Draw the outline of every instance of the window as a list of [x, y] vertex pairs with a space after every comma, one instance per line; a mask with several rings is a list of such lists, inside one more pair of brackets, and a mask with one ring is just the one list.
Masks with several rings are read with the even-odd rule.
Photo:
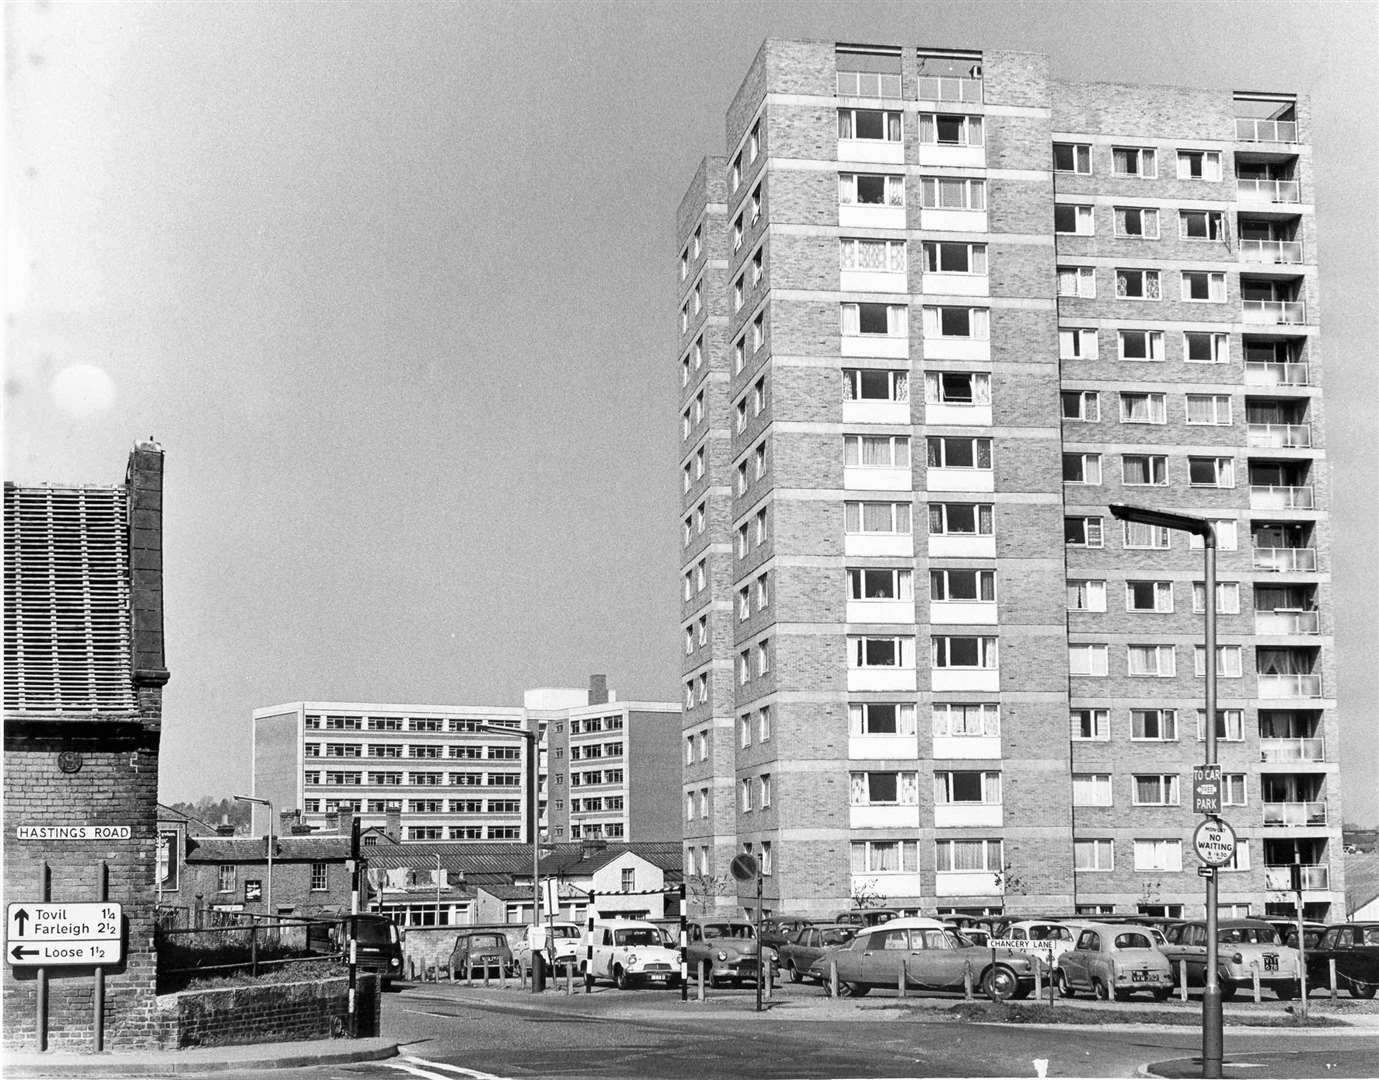
[[754, 543], [757, 545], [765, 544], [767, 537], [767, 511], [763, 508], [756, 513], [753, 524], [754, 530]]
[[905, 242], [896, 240], [840, 239], [840, 264], [842, 270], [856, 270], [886, 272], [904, 272], [907, 266]]
[[895, 873], [918, 873], [917, 843], [913, 841], [865, 841], [850, 843], [850, 871], [853, 875]]
[[1062, 477], [1064, 483], [1088, 484], [1092, 485], [1101, 483], [1101, 458], [1099, 454], [1091, 453], [1063, 453], [1062, 458]]
[[[1244, 712], [1239, 709], [1217, 709], [1217, 739], [1238, 743], [1244, 740]], [[1196, 714], [1197, 741], [1205, 741], [1205, 710], [1199, 709]]]
[[848, 638], [849, 658], [849, 667], [856, 669], [879, 668], [914, 668], [914, 638], [890, 636], [862, 636]]
[[882, 401], [901, 402], [908, 401], [908, 373], [903, 371], [864, 369], [843, 369], [843, 383], [844, 401]]
[[1166, 424], [1166, 396], [1162, 393], [1130, 392], [1121, 392], [1120, 397], [1120, 418], [1123, 423]]
[[1216, 272], [1182, 271], [1181, 276], [1182, 299], [1186, 301], [1203, 301], [1222, 302], [1226, 300], [1225, 274]]
[[1177, 715], [1174, 709], [1131, 709], [1132, 740], [1172, 742], [1177, 741]]
[[996, 771], [959, 770], [955, 771], [936, 771], [934, 775], [934, 800], [936, 804], [979, 804], [992, 805], [1001, 803], [1001, 774]]
[[691, 821], [694, 817], [694, 794], [691, 792], [685, 794], [684, 798], [685, 802], [685, 821]]
[[930, 570], [930, 585], [931, 599], [935, 601], [968, 601], [995, 602], [995, 570], [955, 569]]
[[635, 868], [623, 868], [620, 873], [620, 891], [626, 893], [636, 891], [635, 872]]
[[741, 183], [742, 177], [742, 156], [740, 152], [735, 158], [731, 166], [729, 182], [730, 192], [735, 192]]
[[1054, 170], [1058, 172], [1067, 172], [1090, 175], [1092, 171], [1091, 163], [1090, 144], [1055, 143], [1053, 149]]
[[1109, 711], [1104, 709], [1079, 709], [1071, 711], [1070, 718], [1073, 739], [1079, 741], [1109, 741]]
[[1077, 806], [1110, 806], [1113, 804], [1111, 774], [1082, 774], [1074, 773], [1072, 779], [1072, 805]]
[[1072, 611], [1106, 612], [1106, 584], [1104, 580], [1070, 579], [1067, 583], [1067, 610]]
[[739, 559], [746, 557], [749, 552], [750, 547], [749, 540], [749, 525], [743, 524], [738, 529], [736, 535], [736, 552]]
[[1159, 455], [1135, 455], [1127, 454], [1122, 456], [1122, 465], [1123, 483], [1128, 486], [1164, 486], [1168, 485], [1167, 468], [1167, 457]]
[[910, 468], [910, 440], [908, 436], [875, 436], [845, 435], [845, 467]]
[[757, 724], [757, 737], [759, 742], [765, 742], [770, 741], [772, 734], [772, 715], [770, 706], [764, 706], [758, 711]]
[[840, 176], [840, 203], [847, 205], [884, 205], [898, 207], [904, 206], [904, 176], [887, 175], [843, 173]]
[[705, 704], [708, 700], [708, 678], [707, 674], [700, 674], [697, 679], [697, 699], [699, 704]]
[[771, 661], [770, 642], [768, 638], [758, 643], [755, 650], [756, 670], [756, 675], [761, 678], [771, 670]]
[[[763, 876], [770, 876], [773, 872], [773, 849], [771, 841], [762, 841], [760, 845], [760, 871]], [[763, 782], [769, 783], [769, 777], [764, 777]]]
[[987, 245], [957, 242], [924, 241], [922, 246], [923, 254], [923, 268], [926, 273], [944, 273], [967, 274], [983, 276], [987, 274]]
[[1142, 611], [1166, 613], [1173, 611], [1173, 598], [1172, 583], [1168, 581], [1126, 581], [1126, 611]]
[[1160, 361], [1164, 360], [1163, 341], [1163, 333], [1159, 331], [1131, 330], [1122, 330], [1118, 332], [1119, 354], [1121, 360], [1130, 361]]
[[742, 371], [745, 363], [745, 337], [741, 337], [734, 343], [733, 350], [733, 367], [734, 373], [738, 373]]
[[911, 531], [911, 504], [907, 502], [845, 502], [845, 531], [850, 534], [880, 533], [909, 535]]
[[855, 303], [842, 303], [841, 308], [841, 333], [847, 336], [870, 335], [903, 336], [908, 333], [908, 309], [905, 305], [868, 302]]
[[1054, 230], [1056, 234], [1077, 235], [1094, 235], [1093, 207], [1089, 205], [1079, 205], [1063, 203], [1057, 203], [1054, 207]]
[[981, 210], [986, 208], [984, 180], [953, 177], [921, 177], [921, 207], [928, 209]]
[[760, 480], [764, 477], [766, 470], [766, 446], [764, 442], [754, 448], [752, 463], [752, 472], [754, 481]]
[[1160, 300], [1160, 274], [1158, 270], [1126, 268], [1117, 268], [1116, 273], [1116, 295], [1118, 299]]
[[1070, 644], [1068, 650], [1069, 674], [1073, 676], [1104, 677], [1108, 675], [1108, 646], [1104, 644]]
[[1065, 545], [1100, 549], [1103, 545], [1102, 518], [1077, 516], [1064, 518]]
[[[901, 94], [900, 74], [866, 70], [838, 70], [837, 75], [837, 96], [848, 96], [874, 98], [881, 97], [899, 98]], [[855, 54], [842, 54], [847, 57], [839, 62], [863, 62], [866, 58], [856, 58]], [[884, 65], [885, 61], [876, 56], [871, 62]]]
[[855, 736], [874, 735], [916, 735], [916, 713], [914, 704], [886, 703], [849, 704], [849, 721], [850, 733]]
[[760, 151], [760, 146], [762, 126], [762, 121], [758, 120], [753, 127], [750, 134], [748, 144], [748, 158], [749, 162], [755, 161]]
[[1092, 872], [1113, 871], [1113, 841], [1109, 839], [1074, 839], [1074, 867], [1076, 871]]
[[1183, 332], [1185, 362], [1196, 363], [1227, 363], [1229, 359], [1228, 336], [1222, 333], [1206, 332]]
[[1186, 420], [1189, 425], [1229, 426], [1232, 424], [1232, 414], [1231, 399], [1229, 395], [1202, 394], [1187, 394], [1186, 399]]
[[236, 889], [236, 866], [232, 864], [218, 864], [218, 892], [225, 893], [233, 893]]
[[1221, 155], [1219, 151], [1179, 150], [1177, 154], [1177, 179], [1198, 179], [1212, 181], [1220, 181], [1222, 177]]
[[1170, 677], [1176, 674], [1175, 645], [1128, 645], [1128, 675], [1135, 676]]
[[755, 585], [755, 597], [756, 607], [758, 611], [765, 609], [769, 604], [770, 597], [769, 582], [769, 573], [763, 573], [756, 578]]
[[859, 772], [850, 774], [850, 805], [918, 805], [918, 777], [916, 773], [906, 772]]
[[848, 600], [913, 600], [912, 569], [866, 568], [849, 568], [847, 572]]
[[693, 598], [694, 593], [692, 572], [686, 572], [683, 579], [682, 599], [688, 601]]
[[1144, 524], [1137, 522], [1123, 521], [1123, 546], [1128, 549], [1167, 549], [1171, 548], [1170, 530], [1165, 527]]
[[765, 376], [757, 380], [753, 387], [752, 394], [752, 410], [753, 416], [759, 416], [764, 409], [766, 399]]
[[1130, 207], [1117, 207], [1114, 212], [1115, 228], [1115, 235], [1119, 237], [1133, 237], [1156, 240], [1159, 236], [1159, 222], [1157, 209]]
[[838, 139], [876, 140], [899, 143], [902, 139], [902, 114], [897, 111], [854, 109], [838, 109]]
[[762, 202], [762, 188], [760, 183], [753, 190], [749, 198], [749, 220], [751, 224], [755, 224], [760, 218]]
[[930, 468], [958, 468], [988, 470], [992, 469], [992, 440], [988, 438], [974, 438], [950, 436], [927, 436], [927, 463]]
[[744, 276], [739, 276], [733, 284], [732, 301], [732, 309], [735, 313], [742, 308], [744, 296]]
[[1151, 148], [1133, 148], [1117, 147], [1112, 149], [1113, 175], [1120, 177], [1139, 177], [1149, 179], [1155, 178], [1157, 174], [1155, 149]]
[[[1231, 519], [1211, 520], [1216, 537], [1218, 550], [1222, 551], [1231, 550], [1237, 550], [1238, 542], [1238, 521]], [[1200, 549], [1202, 545], [1202, 539], [1194, 534], [1189, 534], [1189, 547], [1193, 549]]]
[[1188, 461], [1189, 480], [1192, 486], [1204, 487], [1231, 488], [1235, 487], [1234, 472], [1234, 459], [1227, 457], [1195, 457], [1189, 456]]
[[745, 812], [750, 812], [754, 809], [753, 802], [753, 784], [750, 778], [745, 778], [740, 781], [740, 798], [741, 810]]
[[758, 779], [758, 801], [761, 809], [766, 809], [770, 807], [772, 802], [772, 779], [770, 774], [763, 774]]
[[1179, 777], [1175, 774], [1155, 774], [1143, 775], [1137, 774], [1132, 777], [1133, 804], [1139, 806], [1179, 806]]
[[1087, 266], [1058, 266], [1057, 271], [1057, 296], [1064, 297], [1094, 298], [1096, 294], [1095, 268]]
[[1222, 777], [1222, 804], [1230, 806], [1247, 806], [1246, 777], [1244, 773], [1224, 773]]
[[[1242, 678], [1242, 648], [1238, 645], [1217, 645], [1217, 674], [1223, 678]], [[1205, 646], [1197, 645], [1194, 648], [1194, 674], [1198, 677], [1205, 677]]]
[[929, 531], [931, 535], [993, 535], [993, 508], [991, 504], [947, 503], [930, 503], [928, 507]]
[[1189, 210], [1179, 212], [1179, 237], [1188, 240], [1210, 240], [1217, 241], [1226, 239], [1224, 215], [1221, 211]]
[[1000, 722], [999, 705], [995, 703], [933, 703], [931, 715], [932, 733], [935, 737], [1000, 737]]
[[760, 349], [764, 342], [764, 313], [755, 318], [752, 324], [751, 333], [752, 347], [754, 351]]
[[925, 372], [926, 404], [989, 405], [991, 401], [990, 392], [990, 374], [983, 372], [931, 372]]
[[1088, 328], [1059, 328], [1059, 358], [1066, 360], [1094, 360], [1098, 358], [1098, 345], [1097, 330]]
[[936, 871], [941, 872], [998, 872], [1004, 867], [1002, 840], [997, 839], [984, 840], [936, 840]]
[[696, 564], [695, 573], [695, 577], [696, 591], [701, 591], [705, 589], [707, 585], [707, 571], [706, 560], [701, 560]]
[[[1217, 581], [1216, 609], [1218, 614], [1238, 614], [1240, 610], [1240, 587], [1238, 582], [1223, 582]], [[1193, 613], [1203, 613], [1205, 609], [1205, 582], [1192, 582]]]
[[920, 113], [919, 118], [919, 143], [946, 146], [983, 146], [983, 125], [981, 116], [960, 114], [936, 114]]
[[996, 637], [952, 636], [942, 635], [931, 638], [931, 665], [937, 669], [947, 668], [984, 669], [991, 670], [997, 668], [997, 641]]
[[762, 248], [759, 246], [752, 256], [750, 267], [750, 281], [753, 286], [759, 285], [764, 275], [764, 253]]

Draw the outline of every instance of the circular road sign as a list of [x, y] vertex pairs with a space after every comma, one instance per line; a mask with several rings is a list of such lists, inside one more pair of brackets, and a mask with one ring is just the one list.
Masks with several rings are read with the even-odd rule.
[[1202, 821], [1194, 831], [1193, 844], [1200, 861], [1208, 866], [1219, 867], [1228, 864], [1236, 853], [1236, 837], [1234, 831], [1225, 821], [1215, 818], [1209, 818]]
[[739, 881], [749, 881], [757, 876], [758, 868], [755, 858], [749, 854], [743, 853], [734, 857], [730, 864], [730, 870], [733, 877]]

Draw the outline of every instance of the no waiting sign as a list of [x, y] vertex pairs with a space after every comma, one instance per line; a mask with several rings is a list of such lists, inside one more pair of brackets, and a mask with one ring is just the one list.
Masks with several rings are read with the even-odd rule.
[[1236, 853], [1236, 837], [1232, 829], [1226, 822], [1216, 818], [1208, 818], [1200, 823], [1195, 830], [1193, 842], [1196, 853], [1200, 861], [1208, 866], [1219, 867], [1228, 864]]

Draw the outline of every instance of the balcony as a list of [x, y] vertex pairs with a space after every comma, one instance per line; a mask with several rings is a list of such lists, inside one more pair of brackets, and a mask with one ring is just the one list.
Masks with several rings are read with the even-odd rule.
[[1252, 202], [1297, 204], [1301, 202], [1299, 182], [1291, 179], [1237, 179], [1237, 201]]
[[1261, 300], [1243, 299], [1242, 304], [1242, 317], [1244, 322], [1257, 325], [1302, 325], [1306, 323], [1306, 306], [1304, 301], [1282, 300]]
[[1276, 610], [1276, 611], [1255, 611], [1255, 632], [1259, 635], [1308, 635], [1320, 633], [1319, 613], [1315, 611], [1294, 611]]
[[1321, 676], [1310, 674], [1259, 674], [1257, 678], [1257, 696], [1261, 698], [1290, 699], [1316, 699], [1322, 696]]
[[1248, 446], [1259, 448], [1309, 448], [1312, 444], [1310, 424], [1294, 424], [1250, 423], [1248, 427]]
[[1309, 485], [1294, 486], [1276, 485], [1250, 485], [1250, 508], [1254, 510], [1306, 510], [1314, 508], [1314, 497], [1313, 488]]
[[992, 872], [972, 871], [941, 871], [935, 874], [935, 895], [940, 896], [1000, 896], [1005, 893], [999, 876]]
[[1276, 120], [1236, 117], [1236, 139], [1242, 142], [1259, 142], [1292, 143], [1297, 142], [1297, 122], [1293, 120]]
[[1263, 824], [1267, 827], [1304, 827], [1323, 826], [1327, 824], [1327, 808], [1324, 800], [1300, 802], [1276, 802], [1264, 801], [1263, 806]]
[[946, 77], [920, 76], [918, 80], [918, 99], [924, 101], [981, 103], [983, 99], [982, 80], [968, 77]]
[[1261, 761], [1265, 763], [1315, 762], [1325, 762], [1325, 740], [1321, 738], [1262, 738], [1260, 742], [1261, 750]]
[[[1304, 865], [1301, 867], [1302, 885], [1303, 890], [1329, 890], [1329, 865]], [[1290, 866], [1265, 866], [1265, 889], [1276, 891], [1290, 891], [1292, 887]]]
[[1251, 386], [1309, 386], [1309, 372], [1307, 363], [1260, 361], [1247, 361], [1245, 367], [1245, 384]]
[[1240, 261], [1254, 263], [1279, 264], [1298, 264], [1303, 262], [1301, 241], [1289, 240], [1240, 240], [1238, 256]]

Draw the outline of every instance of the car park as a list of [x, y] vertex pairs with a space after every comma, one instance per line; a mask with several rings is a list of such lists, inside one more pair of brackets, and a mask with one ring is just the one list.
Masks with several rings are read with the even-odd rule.
[[815, 961], [827, 950], [845, 945], [859, 932], [859, 926], [847, 924], [827, 924], [801, 927], [792, 938], [778, 948], [780, 970], [796, 983], [808, 978], [818, 978], [811, 970]]
[[[1299, 990], [1301, 971], [1298, 951], [1284, 945], [1276, 929], [1266, 921], [1258, 919], [1229, 919], [1218, 922], [1218, 979], [1223, 1000], [1231, 1000], [1240, 988], [1251, 988], [1257, 973], [1261, 987], [1271, 989], [1280, 1000], [1288, 1000], [1296, 996]], [[1182, 922], [1166, 930], [1167, 943], [1161, 948], [1170, 962], [1176, 986], [1185, 967], [1188, 987], [1196, 987], [1204, 985], [1207, 956], [1207, 925], [1205, 919]]]
[[678, 949], [668, 947], [662, 929], [650, 922], [629, 919], [597, 921], [585, 932], [581, 942], [581, 972], [588, 981], [611, 980], [620, 990], [638, 986], [678, 986], [680, 982], [680, 957]]
[[583, 931], [577, 924], [572, 922], [559, 921], [554, 923], [525, 926], [521, 934], [512, 944], [513, 965], [520, 975], [529, 974], [533, 966], [532, 955], [534, 951], [543, 954], [548, 971], [556, 972], [563, 968], [573, 969], [578, 966], [580, 957], [579, 948]]
[[788, 941], [792, 940], [800, 929], [814, 924], [816, 920], [803, 915], [776, 915], [763, 918], [760, 925], [762, 943], [778, 950]]
[[1144, 991], [1152, 994], [1157, 1001], [1166, 1000], [1172, 990], [1173, 978], [1167, 959], [1155, 944], [1150, 929], [1130, 924], [1091, 923], [1081, 928], [1072, 947], [1061, 952], [1055, 963], [1054, 980], [1062, 996], [1070, 998], [1083, 991], [1100, 1000], [1126, 1001], [1132, 993]]
[[1314, 989], [1330, 986], [1330, 963], [1335, 962], [1337, 989], [1345, 990], [1354, 998], [1373, 998], [1379, 986], [1379, 922], [1343, 923], [1326, 927], [1319, 945], [1306, 953], [1306, 960], [1309, 988]]
[[860, 930], [849, 944], [825, 951], [810, 969], [810, 977], [820, 979], [831, 993], [831, 968], [836, 965], [840, 993], [861, 997], [875, 987], [897, 988], [903, 976], [907, 989], [961, 991], [968, 981], [993, 1001], [1027, 997], [1034, 987], [1036, 961], [1026, 953], [1008, 949], [993, 949], [972, 945], [951, 928], [934, 919], [908, 916]]
[[[702, 971], [706, 981], [715, 986], [725, 981], [737, 985], [747, 979], [756, 980], [758, 976], [757, 959], [757, 940], [754, 924], [744, 919], [713, 919], [709, 920], [692, 920], [687, 923], [687, 961], [691, 975]], [[763, 944], [761, 950], [762, 966], [773, 966], [776, 961], [776, 950]]]
[[498, 976], [503, 975], [513, 970], [512, 951], [505, 933], [494, 930], [464, 932], [457, 936], [449, 960], [450, 970], [454, 972], [456, 978], [470, 977], [474, 974]]

